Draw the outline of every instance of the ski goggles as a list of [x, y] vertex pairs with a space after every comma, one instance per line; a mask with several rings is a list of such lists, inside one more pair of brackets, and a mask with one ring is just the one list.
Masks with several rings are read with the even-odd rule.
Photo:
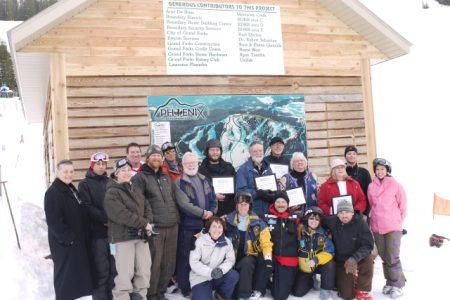
[[165, 154], [165, 153], [170, 151], [171, 150], [175, 151], [176, 148], [174, 144], [170, 142], [165, 142], [161, 147], [162, 152]]
[[373, 164], [376, 165], [386, 165], [390, 163], [385, 159], [383, 158], [376, 158], [375, 160], [374, 158]]
[[132, 166], [130, 162], [125, 158], [121, 159], [115, 162], [114, 168], [113, 169], [115, 173], [122, 168], [127, 165], [131, 168]]
[[106, 161], [104, 162], [109, 161], [109, 157], [106, 153], [102, 152], [98, 152], [94, 154], [90, 157], [91, 162]]

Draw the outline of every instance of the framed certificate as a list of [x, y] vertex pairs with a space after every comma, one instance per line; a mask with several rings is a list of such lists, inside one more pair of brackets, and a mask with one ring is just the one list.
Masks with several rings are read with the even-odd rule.
[[258, 190], [264, 190], [277, 191], [277, 187], [275, 175], [269, 175], [265, 176], [255, 177], [255, 182], [257, 191]]
[[303, 192], [302, 188], [301, 187], [289, 190], [286, 191], [286, 192], [289, 198], [289, 207], [305, 204], [306, 202]]
[[353, 196], [349, 194], [345, 195], [343, 195], [335, 197], [332, 198], [331, 214], [334, 215], [338, 214], [337, 213], [337, 207], [340, 202], [345, 201], [350, 201], [354, 206], [353, 200]]
[[277, 164], [272, 164], [271, 162], [270, 167], [271, 169], [273, 174], [275, 174], [276, 178], [279, 179], [283, 176], [287, 174], [289, 172], [289, 168], [287, 165]]
[[225, 194], [234, 194], [234, 177], [213, 177], [212, 179], [212, 183], [214, 188], [214, 192], [216, 193]]

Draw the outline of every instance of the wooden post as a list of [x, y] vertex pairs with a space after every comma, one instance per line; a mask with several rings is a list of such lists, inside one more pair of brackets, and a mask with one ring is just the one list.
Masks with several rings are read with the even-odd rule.
[[371, 78], [371, 72], [370, 61], [367, 59], [363, 59], [361, 62], [362, 84], [364, 103], [365, 130], [367, 143], [367, 155], [369, 168], [368, 169], [372, 176], [374, 175], [371, 167], [370, 167], [373, 160], [377, 155], [376, 146], [376, 142], [375, 127], [373, 105], [372, 89]]
[[69, 149], [68, 126], [67, 99], [66, 84], [65, 61], [65, 55], [56, 53], [51, 55], [51, 98], [52, 121], [53, 127], [54, 162], [56, 163], [63, 159], [69, 159]]
[[17, 230], [14, 218], [11, 207], [7, 191], [6, 186], [6, 182], [8, 181], [0, 181], [0, 182], [2, 185], [5, 192], [6, 199], [8, 204], [10, 214], [14, 229], [18, 246], [19, 250], [21, 250], [21, 247]]

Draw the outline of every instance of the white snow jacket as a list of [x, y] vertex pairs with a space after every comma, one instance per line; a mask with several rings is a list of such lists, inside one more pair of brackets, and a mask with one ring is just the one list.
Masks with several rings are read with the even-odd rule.
[[225, 275], [235, 265], [235, 255], [231, 241], [223, 235], [216, 241], [212, 240], [209, 234], [204, 229], [195, 242], [195, 249], [191, 250], [189, 260], [191, 268], [190, 279], [191, 288], [203, 282], [212, 280], [211, 273], [214, 268], [219, 267]]

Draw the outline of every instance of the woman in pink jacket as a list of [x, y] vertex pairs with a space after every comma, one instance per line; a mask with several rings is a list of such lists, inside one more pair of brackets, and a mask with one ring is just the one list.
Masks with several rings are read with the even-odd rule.
[[383, 288], [382, 292], [394, 299], [403, 295], [402, 289], [405, 284], [405, 280], [399, 256], [402, 233], [402, 224], [406, 215], [406, 206], [407, 202], [404, 190], [401, 184], [396, 181], [391, 175], [392, 168], [390, 162], [382, 158], [376, 158], [373, 162], [373, 166], [375, 177], [368, 188], [368, 199], [371, 206], [371, 227], [379, 254], [383, 261], [383, 268], [386, 284]]

